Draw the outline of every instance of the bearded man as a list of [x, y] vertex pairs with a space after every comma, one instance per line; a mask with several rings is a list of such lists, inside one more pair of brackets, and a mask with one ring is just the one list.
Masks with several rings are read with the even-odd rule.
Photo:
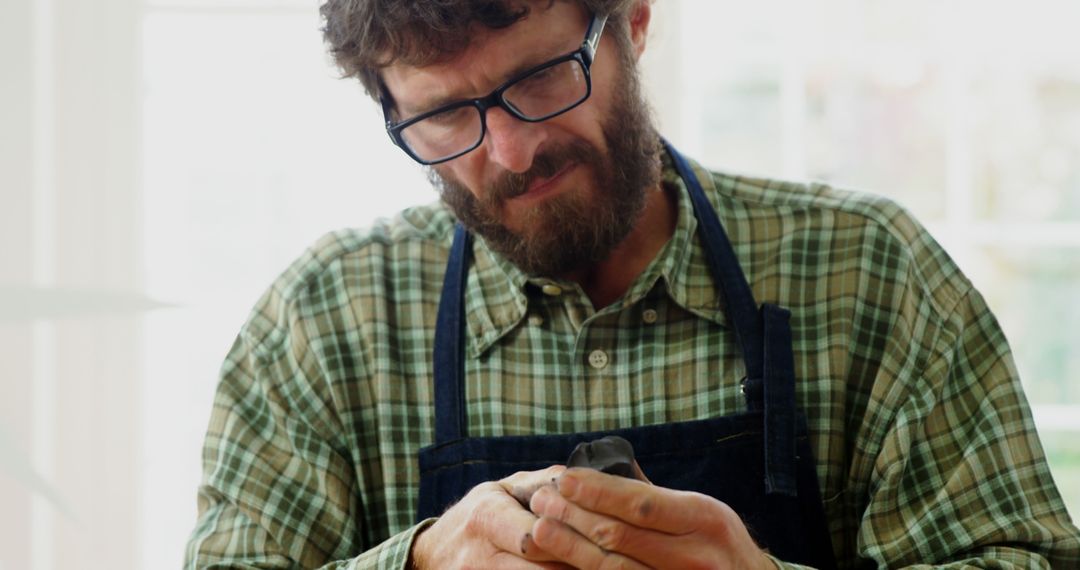
[[[1008, 567], [1080, 566], [1080, 541], [1048, 470], [1004, 337], [977, 292], [924, 230], [892, 202], [824, 187], [736, 177], [704, 170], [659, 137], [641, 93], [636, 63], [645, 48], [652, 7], [647, 0], [327, 0], [325, 37], [341, 68], [382, 105], [392, 142], [428, 169], [441, 203], [408, 210], [367, 230], [339, 232], [324, 238], [275, 282], [245, 324], [225, 363], [206, 442], [198, 524], [188, 547], [188, 566], [223, 568], [649, 568], [898, 567], [920, 564]], [[562, 465], [577, 444], [608, 435], [620, 435], [637, 450], [636, 479]]]

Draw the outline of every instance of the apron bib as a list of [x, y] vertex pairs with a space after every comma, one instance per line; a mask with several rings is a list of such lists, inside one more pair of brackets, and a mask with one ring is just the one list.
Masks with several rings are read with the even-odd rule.
[[516, 471], [541, 469], [563, 463], [577, 444], [608, 435], [620, 435], [633, 445], [637, 461], [652, 483], [668, 488], [701, 492], [724, 502], [737, 512], [758, 544], [783, 561], [830, 569], [835, 565], [804, 416], [796, 409], [794, 368], [789, 311], [772, 304], [757, 305], [727, 237], [698, 180], [683, 157], [667, 141], [663, 141], [681, 177], [686, 181], [711, 273], [721, 287], [727, 313], [740, 344], [747, 373], [742, 385], [748, 409], [743, 413], [701, 420], [584, 433], [523, 436], [466, 437], [464, 362], [464, 295], [472, 239], [459, 223], [455, 231], [437, 317], [434, 354], [436, 420], [435, 443], [419, 451], [420, 481], [418, 520], [439, 515], [477, 484], [506, 477]]

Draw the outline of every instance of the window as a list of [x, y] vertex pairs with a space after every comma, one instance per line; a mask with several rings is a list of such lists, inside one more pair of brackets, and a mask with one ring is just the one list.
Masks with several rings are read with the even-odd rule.
[[1058, 0], [1018, 3], [834, 0], [744, 2], [676, 2], [681, 12], [667, 33], [678, 31], [687, 55], [681, 85], [685, 102], [671, 124], [681, 125], [688, 149], [712, 167], [805, 179], [811, 178], [889, 196], [907, 207], [927, 226], [984, 295], [1010, 341], [1057, 482], [1072, 513], [1080, 512], [1080, 449], [1074, 444], [1080, 429], [1080, 345], [1080, 153], [1080, 65], [1070, 24], [1080, 20], [1080, 4]]

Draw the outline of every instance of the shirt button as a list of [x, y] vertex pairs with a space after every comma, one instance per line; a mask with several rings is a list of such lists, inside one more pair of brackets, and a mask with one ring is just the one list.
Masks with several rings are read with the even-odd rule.
[[588, 361], [591, 366], [596, 369], [603, 369], [609, 363], [609, 357], [603, 350], [594, 350], [589, 354]]
[[528, 319], [529, 324], [533, 326], [541, 326], [544, 322], [544, 318], [539, 315], [531, 315]]
[[654, 324], [658, 319], [658, 312], [652, 309], [646, 309], [642, 314], [642, 319], [644, 323], [649, 324]]
[[561, 287], [551, 284], [543, 285], [541, 289], [543, 293], [549, 296], [557, 296], [561, 295], [563, 291]]

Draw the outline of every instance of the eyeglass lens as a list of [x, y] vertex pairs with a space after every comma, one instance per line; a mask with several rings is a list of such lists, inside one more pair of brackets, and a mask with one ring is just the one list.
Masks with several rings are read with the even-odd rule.
[[[515, 81], [502, 92], [502, 101], [520, 118], [527, 120], [544, 120], [560, 113], [581, 102], [588, 94], [588, 84], [585, 71], [578, 60], [571, 59], [538, 70]], [[480, 108], [470, 103], [463, 103], [410, 125], [401, 131], [402, 138], [415, 155], [425, 161], [435, 161], [455, 155], [475, 147], [483, 139], [483, 122]]]

